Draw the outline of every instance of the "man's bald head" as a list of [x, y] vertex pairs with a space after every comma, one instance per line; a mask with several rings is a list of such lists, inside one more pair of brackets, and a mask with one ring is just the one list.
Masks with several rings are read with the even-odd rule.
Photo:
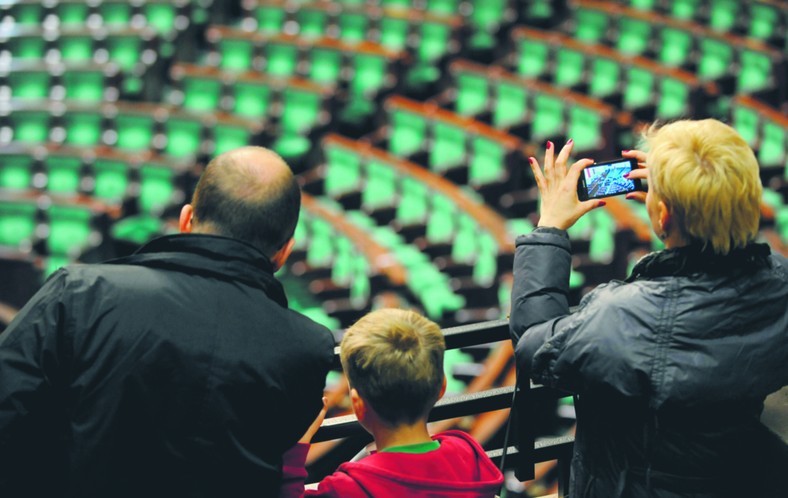
[[298, 220], [301, 197], [300, 189], [289, 167], [280, 156], [266, 148], [249, 146], [233, 150], [217, 156], [208, 164], [197, 185], [192, 200], [193, 213], [192, 228], [194, 233], [208, 233], [230, 237], [250, 243], [270, 257], [275, 253], [292, 237]]

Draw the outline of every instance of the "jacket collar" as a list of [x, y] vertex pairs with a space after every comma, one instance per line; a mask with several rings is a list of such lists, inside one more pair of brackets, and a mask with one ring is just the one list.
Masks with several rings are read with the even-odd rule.
[[743, 248], [735, 249], [726, 255], [715, 254], [712, 250], [695, 244], [687, 246], [650, 253], [643, 257], [634, 267], [631, 276], [625, 280], [629, 282], [644, 278], [650, 278], [668, 276], [685, 276], [702, 273], [720, 275], [731, 275], [742, 272], [751, 272], [770, 266], [769, 260], [770, 250], [769, 246], [765, 244], [752, 243]]
[[175, 234], [157, 238], [144, 245], [132, 255], [107, 262], [111, 264], [125, 264], [177, 271], [184, 273], [207, 276], [224, 280], [241, 282], [261, 289], [273, 300], [282, 306], [287, 307], [287, 299], [282, 286], [273, 276], [273, 268], [269, 259], [255, 247], [242, 241], [220, 236], [200, 234]]

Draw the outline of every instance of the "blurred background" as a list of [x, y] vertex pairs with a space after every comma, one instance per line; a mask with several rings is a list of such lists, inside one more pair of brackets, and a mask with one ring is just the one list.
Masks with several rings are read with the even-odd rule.
[[[203, 166], [217, 154], [248, 143], [270, 147], [284, 157], [298, 175], [305, 194], [294, 254], [280, 273], [292, 306], [338, 332], [372, 308], [391, 306], [415, 308], [446, 327], [507, 317], [514, 236], [529, 231], [538, 218], [538, 195], [526, 157], [540, 156], [548, 139], [560, 146], [573, 137], [576, 156], [607, 160], [637, 146], [639, 129], [655, 120], [714, 117], [732, 124], [749, 143], [759, 159], [764, 190], [760, 238], [778, 252], [788, 254], [788, 39], [788, 2], [781, 0], [377, 0], [174, 0], [0, 0], [0, 332], [53, 270], [74, 262], [95, 262], [130, 253], [152, 237], [175, 232], [179, 209], [189, 198]], [[662, 246], [651, 232], [643, 206], [612, 197], [605, 208], [591, 212], [569, 231], [573, 247], [572, 304], [600, 282], [624, 277], [640, 256]], [[514, 383], [510, 344], [498, 342], [446, 352], [450, 395]], [[451, 423], [469, 430], [483, 442], [499, 439], [506, 412]], [[543, 432], [572, 430], [571, 399], [546, 408]], [[325, 459], [337, 446], [321, 442], [310, 457], [313, 473], [332, 470], [346, 455]], [[340, 372], [330, 379], [332, 414], [347, 412]]]

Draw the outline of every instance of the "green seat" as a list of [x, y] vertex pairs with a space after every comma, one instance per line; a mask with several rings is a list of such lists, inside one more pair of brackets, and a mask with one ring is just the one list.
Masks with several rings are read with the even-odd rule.
[[299, 27], [299, 35], [308, 38], [318, 38], [324, 36], [328, 20], [328, 16], [326, 10], [306, 8], [302, 7], [296, 11], [296, 20]]
[[75, 2], [64, 2], [55, 5], [54, 12], [58, 19], [61, 25], [83, 25], [88, 17], [89, 7], [87, 3]]
[[337, 197], [349, 192], [358, 191], [361, 185], [361, 178], [362, 158], [358, 152], [339, 144], [327, 144], [324, 148], [326, 160], [326, 169], [324, 187], [326, 195], [333, 197]]
[[404, 225], [410, 225], [422, 223], [426, 219], [428, 206], [428, 200], [429, 194], [426, 185], [422, 182], [415, 178], [405, 177], [402, 181], [399, 203], [397, 205], [395, 216], [398, 221]]
[[387, 48], [396, 51], [403, 50], [407, 48], [409, 25], [406, 19], [394, 17], [383, 17], [380, 22], [381, 23], [380, 32], [380, 44]]
[[648, 70], [637, 66], [633, 66], [627, 69], [627, 78], [626, 85], [623, 96], [623, 106], [628, 109], [633, 109], [644, 106], [652, 102], [654, 85], [654, 74]]
[[426, 10], [433, 13], [445, 15], [453, 15], [458, 12], [459, 4], [459, 0], [427, 0], [426, 5]]
[[786, 129], [776, 123], [767, 120], [763, 125], [763, 129], [760, 146], [758, 152], [758, 158], [759, 162], [762, 167], [776, 167], [781, 166], [786, 156], [786, 145], [788, 138]]
[[466, 147], [466, 137], [465, 130], [456, 126], [440, 121], [436, 121], [432, 127], [432, 142], [429, 148], [429, 165], [432, 170], [439, 172], [460, 165], [465, 161]]
[[390, 7], [404, 9], [410, 8], [412, 6], [413, 0], [380, 0], [380, 4], [384, 7]]
[[13, 71], [8, 74], [8, 83], [11, 89], [11, 96], [15, 98], [34, 100], [45, 99], [49, 97], [49, 92], [52, 85], [52, 78], [48, 71], [44, 70], [20, 70], [18, 71]]
[[468, 178], [469, 184], [473, 186], [482, 186], [490, 184], [499, 183], [507, 178], [508, 174], [506, 157], [507, 153], [506, 148], [500, 143], [484, 136], [476, 136], [471, 141], [471, 158], [469, 163]]
[[251, 132], [243, 126], [231, 124], [217, 123], [213, 129], [213, 136], [214, 148], [213, 155], [215, 156], [234, 149], [250, 145], [251, 143]]
[[585, 57], [581, 52], [571, 49], [561, 48], [557, 51], [556, 58], [556, 69], [554, 73], [554, 82], [557, 86], [566, 87], [571, 87], [583, 82], [584, 72]]
[[16, 111], [9, 116], [13, 129], [13, 140], [19, 142], [31, 143], [36, 142], [44, 142], [48, 139], [50, 128], [50, 116], [48, 112], [31, 110]]
[[197, 111], [211, 111], [216, 110], [219, 106], [222, 94], [222, 81], [218, 78], [185, 76], [182, 81], [183, 97], [183, 101], [182, 106], [186, 109]]
[[473, 72], [461, 72], [456, 76], [457, 86], [457, 91], [455, 105], [455, 109], [458, 114], [465, 116], [472, 116], [484, 111], [488, 105], [489, 85], [487, 78], [484, 75]]
[[295, 75], [297, 67], [299, 51], [297, 46], [293, 44], [270, 42], [264, 46], [266, 60], [265, 73], [275, 76], [282, 77], [289, 77]]
[[365, 96], [369, 97], [377, 95], [383, 88], [386, 83], [388, 61], [385, 57], [371, 54], [359, 53], [353, 55], [351, 62], [353, 73], [353, 77], [350, 81], [350, 91], [357, 96]]
[[549, 48], [548, 43], [535, 39], [524, 38], [520, 40], [518, 45], [519, 55], [517, 66], [519, 74], [527, 77], [534, 78], [541, 76], [547, 70], [549, 58]]
[[16, 25], [30, 26], [38, 26], [44, 19], [44, 3], [16, 3], [8, 5], [8, 11], [13, 20]]
[[176, 29], [177, 7], [175, 4], [168, 2], [154, 2], [148, 1], [142, 7], [143, 14], [146, 20], [148, 25], [152, 26], [158, 33], [166, 34]]
[[105, 88], [105, 78], [103, 73], [99, 70], [67, 70], [62, 76], [63, 84], [66, 94], [66, 99], [70, 100], [97, 103], [102, 102]]
[[441, 320], [445, 313], [459, 310], [465, 305], [465, 301], [463, 297], [456, 294], [452, 291], [447, 283], [438, 283], [425, 287], [419, 287], [418, 295], [428, 317], [433, 320]]
[[322, 84], [336, 84], [339, 80], [342, 67], [342, 53], [338, 50], [316, 47], [309, 51], [310, 65], [310, 71], [309, 75], [310, 79]]
[[118, 114], [115, 119], [117, 138], [116, 146], [121, 149], [138, 151], [148, 149], [151, 145], [154, 133], [154, 120], [152, 116], [141, 114]]
[[4, 155], [0, 156], [0, 188], [11, 189], [26, 189], [30, 187], [32, 182], [33, 170], [34, 165], [32, 156], [28, 154]]
[[285, 22], [287, 14], [285, 10], [282, 6], [274, 5], [268, 5], [258, 2], [255, 8], [255, 16], [257, 20], [257, 30], [262, 33], [269, 34], [275, 34], [281, 32]]
[[747, 143], [750, 147], [755, 148], [759, 138], [759, 127], [760, 119], [758, 113], [751, 108], [740, 105], [735, 105], [732, 110], [732, 125]]
[[[755, 2], [751, 2], [750, 7], [748, 32], [751, 37], [762, 40], [768, 40], [775, 35], [779, 25], [779, 15], [778, 6]], [[788, 14], [783, 6], [783, 18], [788, 18]]]
[[230, 89], [232, 96], [234, 97], [232, 111], [236, 114], [247, 117], [254, 118], [260, 118], [267, 115], [270, 105], [272, 91], [270, 87], [264, 83], [249, 81], [237, 81]]
[[659, 99], [657, 103], [656, 113], [656, 117], [662, 119], [674, 119], [687, 116], [690, 90], [687, 85], [683, 82], [673, 78], [665, 77], [659, 83]]
[[504, 81], [500, 81], [495, 86], [495, 94], [492, 120], [493, 124], [496, 128], [507, 128], [520, 123], [524, 123], [527, 118], [527, 102], [528, 92], [525, 86]]
[[423, 116], [399, 109], [395, 109], [390, 113], [391, 125], [391, 131], [388, 148], [393, 154], [401, 156], [408, 156], [422, 149], [424, 144], [427, 130], [427, 125], [426, 120]]
[[61, 35], [57, 40], [57, 45], [59, 48], [61, 58], [65, 61], [70, 62], [86, 62], [92, 60], [94, 53], [94, 41], [90, 35], [84, 35], [71, 34], [67, 35]]
[[455, 232], [455, 224], [457, 217], [457, 208], [452, 200], [441, 194], [432, 194], [431, 207], [427, 221], [426, 228], [426, 237], [429, 242], [434, 243], [450, 243], [453, 239]]
[[35, 203], [31, 201], [17, 202], [4, 200], [0, 199], [0, 246], [8, 246], [17, 247], [26, 242], [30, 241], [34, 236], [37, 223], [36, 216], [37, 209]]
[[745, 49], [740, 52], [740, 67], [737, 84], [737, 91], [740, 93], [748, 93], [764, 89], [768, 87], [772, 84], [772, 75], [773, 67], [769, 56], [765, 53], [754, 50]]
[[139, 36], [125, 35], [114, 35], [107, 38], [105, 43], [109, 55], [109, 59], [117, 64], [123, 71], [132, 71], [137, 63], [140, 61], [142, 50], [142, 40]]
[[621, 67], [617, 60], [598, 57], [591, 60], [591, 71], [589, 85], [589, 92], [593, 97], [600, 98], [604, 98], [614, 94], [618, 91], [621, 79]]
[[44, 161], [44, 165], [47, 175], [47, 188], [50, 192], [73, 194], [78, 192], [82, 174], [82, 162], [81, 158], [72, 156], [61, 156], [52, 154], [46, 157]]
[[660, 31], [659, 35], [660, 41], [660, 46], [658, 54], [659, 60], [662, 64], [672, 67], [678, 67], [683, 65], [688, 61], [691, 54], [692, 54], [693, 40], [692, 34], [684, 30], [670, 27], [663, 27]]
[[91, 225], [92, 214], [88, 207], [73, 205], [51, 205], [47, 211], [49, 226], [49, 234], [47, 238], [47, 248], [51, 254], [64, 256], [75, 257], [88, 245], [90, 235], [92, 230]]
[[22, 35], [10, 39], [8, 43], [11, 55], [14, 60], [43, 60], [45, 55], [47, 42], [42, 37], [33, 35], [28, 36]]
[[98, 4], [97, 8], [104, 24], [112, 26], [127, 26], [131, 23], [132, 10], [130, 2], [124, 0], [122, 1], [104, 1]]
[[486, 0], [473, 2], [471, 11], [468, 20], [476, 32], [470, 39], [470, 46], [476, 48], [491, 48], [496, 42], [493, 34], [497, 31], [505, 16], [507, 4], [507, 0]]
[[85, 146], [98, 145], [102, 143], [103, 123], [103, 116], [97, 111], [68, 111], [63, 117], [66, 133], [65, 142], [69, 144], [80, 146]]
[[557, 6], [553, 0], [530, 0], [525, 6], [525, 18], [534, 21], [544, 23], [548, 22], [554, 18], [556, 11], [556, 6]]
[[582, 151], [600, 148], [604, 145], [604, 139], [602, 131], [603, 118], [596, 110], [580, 105], [576, 105], [570, 104], [568, 110], [567, 136], [574, 140], [574, 151]]
[[129, 183], [129, 168], [128, 164], [122, 161], [100, 158], [95, 160], [93, 164], [94, 180], [95, 183], [93, 195], [98, 198], [107, 201], [116, 202], [120, 202], [124, 199]]
[[700, 59], [698, 67], [698, 76], [704, 80], [714, 80], [729, 73], [729, 69], [732, 63], [733, 55], [733, 48], [726, 43], [715, 38], [702, 38], [700, 41]]
[[486, 286], [492, 285], [496, 281], [498, 270], [497, 254], [498, 250], [497, 244], [493, 238], [489, 233], [483, 233], [479, 235], [475, 229], [479, 240], [479, 251], [475, 259], [473, 267], [472, 279], [477, 285]]
[[476, 259], [478, 255], [481, 228], [478, 225], [473, 218], [464, 213], [460, 213], [457, 223], [457, 231], [453, 238], [451, 254], [451, 259], [455, 262], [459, 263], [472, 264]]
[[202, 123], [196, 118], [172, 116], [164, 123], [164, 131], [167, 139], [164, 151], [167, 155], [179, 158], [183, 158], [195, 156], [200, 152], [202, 141]]
[[367, 37], [367, 32], [369, 28], [369, 18], [361, 13], [355, 13], [345, 12], [338, 15], [339, 37], [343, 40], [352, 43], [356, 43], [364, 41]]
[[740, 0], [711, 0], [709, 7], [709, 26], [716, 31], [725, 32], [731, 31], [737, 22], [738, 18], [740, 14], [739, 10], [742, 3]]
[[538, 141], [540, 141], [562, 133], [564, 126], [564, 101], [559, 97], [548, 94], [539, 93], [534, 96], [533, 105], [532, 138]]
[[647, 50], [651, 36], [652, 26], [648, 22], [632, 18], [622, 17], [619, 21], [618, 27], [619, 29], [616, 45], [617, 49], [624, 54], [631, 55], [638, 55], [642, 54]]
[[631, 7], [640, 10], [652, 11], [655, 7], [656, 0], [630, 0], [629, 2]]
[[607, 14], [604, 12], [597, 10], [578, 7], [575, 11], [575, 24], [574, 37], [581, 41], [598, 43], [603, 40], [608, 29], [608, 24], [609, 20]]
[[397, 197], [397, 175], [393, 167], [383, 162], [375, 160], [370, 160], [367, 165], [367, 175], [365, 184], [361, 191], [362, 197], [361, 204], [364, 209], [369, 211], [373, 211], [377, 209], [395, 206]]
[[614, 232], [605, 226], [595, 228], [593, 236], [590, 241], [589, 250], [589, 258], [596, 263], [607, 264], [612, 261], [615, 249], [615, 243]]
[[290, 87], [283, 90], [283, 109], [280, 123], [284, 131], [293, 133], [302, 134], [307, 132], [314, 128], [319, 122], [322, 102], [322, 97], [319, 93], [306, 90]]
[[673, 17], [684, 20], [691, 21], [697, 16], [700, 0], [672, 0], [672, 4], [671, 13]]
[[136, 216], [126, 217], [113, 224], [111, 228], [111, 234], [113, 239], [127, 242], [138, 245], [142, 245], [154, 238], [164, 234], [164, 223], [155, 216], [143, 215]]
[[418, 46], [416, 50], [417, 57], [419, 61], [427, 63], [433, 63], [445, 55], [450, 44], [451, 31], [449, 26], [444, 23], [424, 21], [419, 28], [419, 34], [420, 34]]
[[157, 213], [161, 211], [171, 203], [172, 197], [175, 192], [174, 179], [174, 171], [165, 166], [154, 164], [144, 164], [140, 169], [139, 207], [142, 212], [147, 213]]
[[225, 70], [232, 71], [244, 71], [252, 68], [252, 62], [254, 55], [254, 48], [251, 40], [241, 39], [226, 38], [219, 41], [218, 47], [221, 58], [220, 67]]

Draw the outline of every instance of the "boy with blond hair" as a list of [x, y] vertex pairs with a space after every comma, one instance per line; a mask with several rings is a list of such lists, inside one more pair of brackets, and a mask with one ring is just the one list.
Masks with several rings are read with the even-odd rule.
[[335, 473], [322, 480], [317, 489], [304, 491], [303, 483], [306, 477], [304, 465], [310, 441], [320, 424], [325, 410], [298, 444], [284, 455], [282, 497], [318, 496], [323, 497], [392, 497], [447, 496], [463, 498], [493, 497], [503, 482], [503, 476], [476, 441], [464, 432], [452, 430], [430, 436], [427, 426], [427, 417], [434, 404], [444, 392], [446, 383], [443, 368], [445, 341], [438, 325], [415, 312], [397, 309], [383, 309], [368, 313], [346, 331], [340, 347], [340, 358], [349, 382], [352, 407], [360, 424], [374, 437], [377, 451], [359, 461], [343, 463]]

